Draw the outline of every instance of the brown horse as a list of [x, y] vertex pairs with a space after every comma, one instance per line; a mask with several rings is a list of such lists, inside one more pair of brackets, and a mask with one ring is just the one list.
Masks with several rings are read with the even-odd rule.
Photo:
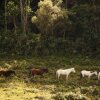
[[34, 75], [38, 75], [43, 76], [44, 73], [48, 73], [48, 69], [46, 68], [38, 68], [40, 69], [36, 68], [32, 68], [34, 69], [31, 69], [30, 73], [28, 74], [34, 76]]
[[0, 76], [3, 76], [8, 77], [12, 75], [15, 75], [15, 71], [13, 70], [0, 70]]

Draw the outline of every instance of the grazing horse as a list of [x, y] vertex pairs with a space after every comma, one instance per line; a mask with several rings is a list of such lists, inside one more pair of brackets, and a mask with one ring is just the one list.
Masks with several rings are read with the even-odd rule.
[[44, 73], [48, 73], [48, 69], [46, 68], [38, 68], [40, 69], [36, 68], [32, 68], [34, 69], [31, 69], [30, 73], [28, 74], [34, 76], [34, 75], [38, 75], [43, 76]]
[[88, 76], [89, 80], [91, 76], [96, 75], [97, 75], [97, 72], [95, 70], [94, 72], [90, 71], [82, 70], [81, 73], [81, 78], [85, 76]]
[[67, 80], [69, 75], [71, 72], [75, 73], [75, 71], [76, 73], [75, 68], [72, 68], [68, 69], [64, 69], [66, 70], [60, 69], [56, 71], [56, 76], [58, 79], [59, 81], [60, 75], [66, 75], [66, 80]]
[[15, 75], [15, 71], [13, 70], [0, 70], [0, 76], [3, 76], [8, 77], [12, 75]]

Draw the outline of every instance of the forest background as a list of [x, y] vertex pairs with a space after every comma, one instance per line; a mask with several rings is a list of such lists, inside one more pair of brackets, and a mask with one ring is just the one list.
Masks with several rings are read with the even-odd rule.
[[12, 55], [12, 56], [16, 55], [27, 56], [36, 55], [40, 56], [55, 55], [62, 55], [66, 56], [75, 55], [84, 55], [92, 57], [100, 58], [100, 0], [48, 0], [1, 0], [0, 7], [0, 55]]

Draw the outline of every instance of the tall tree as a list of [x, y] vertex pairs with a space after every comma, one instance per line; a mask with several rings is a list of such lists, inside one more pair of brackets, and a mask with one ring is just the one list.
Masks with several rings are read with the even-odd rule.
[[16, 3], [12, 1], [9, 1], [7, 4], [7, 13], [9, 17], [13, 18], [14, 27], [15, 29], [15, 34], [17, 31], [16, 18], [16, 17], [18, 14], [18, 5], [14, 4]]
[[27, 29], [28, 25], [27, 27], [28, 23], [28, 16], [32, 11], [30, 7], [30, 0], [20, 0], [20, 5], [21, 19], [21, 24], [23, 32], [24, 33], [26, 33], [28, 31], [28, 27]]
[[40, 31], [42, 35], [45, 34], [43, 35], [48, 35], [48, 33], [53, 33], [54, 22], [55, 22], [60, 19], [63, 18], [65, 17], [63, 16], [67, 16], [68, 18], [67, 12], [66, 12], [62, 9], [60, 5], [61, 5], [62, 2], [58, 3], [60, 2], [53, 3], [52, 0], [43, 0], [45, 1], [40, 1], [38, 5], [39, 8], [36, 13], [36, 14], [37, 15], [32, 17], [32, 21], [34, 24], [35, 22]]

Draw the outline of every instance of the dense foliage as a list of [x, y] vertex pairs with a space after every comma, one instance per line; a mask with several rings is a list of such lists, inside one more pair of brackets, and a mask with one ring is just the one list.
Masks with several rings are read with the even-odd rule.
[[100, 4], [99, 0], [94, 0], [96, 1], [90, 0], [79, 0], [28, 0], [6, 0], [4, 1], [2, 0], [0, 4], [1, 9], [0, 10], [0, 53], [3, 54], [10, 54], [15, 55], [13, 54], [24, 55], [30, 55], [34, 54], [39, 55], [59, 54], [63, 55], [72, 54], [83, 54], [98, 57], [96, 56], [100, 57], [100, 8]]

